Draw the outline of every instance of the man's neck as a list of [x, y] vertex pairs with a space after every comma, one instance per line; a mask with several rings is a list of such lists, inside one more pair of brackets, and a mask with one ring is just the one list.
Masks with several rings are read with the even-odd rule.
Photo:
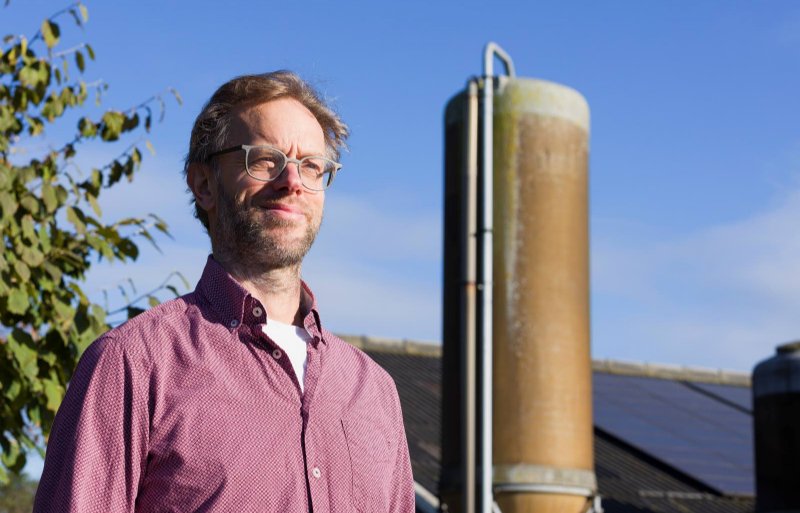
[[303, 317], [302, 304], [302, 289], [299, 265], [285, 268], [261, 269], [256, 271], [250, 266], [245, 266], [229, 261], [222, 261], [215, 253], [214, 257], [217, 262], [252, 295], [259, 300], [266, 310], [268, 319], [273, 319], [282, 323], [302, 326]]

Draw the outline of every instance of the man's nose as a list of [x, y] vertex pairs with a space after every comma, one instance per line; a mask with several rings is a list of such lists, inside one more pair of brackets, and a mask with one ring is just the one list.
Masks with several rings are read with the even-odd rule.
[[272, 183], [277, 189], [286, 189], [292, 192], [294, 192], [303, 188], [302, 182], [299, 171], [299, 164], [292, 162], [288, 162], [281, 173]]

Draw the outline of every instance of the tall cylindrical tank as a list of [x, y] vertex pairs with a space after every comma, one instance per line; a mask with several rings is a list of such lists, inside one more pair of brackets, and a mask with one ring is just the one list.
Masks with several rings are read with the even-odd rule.
[[466, 505], [462, 499], [466, 483], [466, 461], [462, 454], [467, 435], [465, 380], [467, 355], [465, 351], [464, 342], [472, 328], [466, 325], [471, 322], [464, 306], [468, 300], [469, 290], [465, 289], [464, 284], [468, 264], [465, 251], [467, 240], [465, 212], [467, 208], [466, 193], [466, 176], [468, 165], [468, 95], [464, 91], [448, 102], [445, 112], [444, 232], [443, 237], [443, 319], [441, 467], [439, 482], [439, 497], [444, 510], [455, 513], [465, 511]]
[[551, 82], [529, 79], [507, 80], [495, 93], [494, 110], [494, 263], [494, 455], [496, 499], [503, 512], [583, 512], [588, 501], [580, 492], [597, 490], [594, 474], [589, 310], [588, 183], [589, 111], [586, 100], [575, 90]]
[[754, 428], [756, 472], [756, 511], [760, 513], [777, 512], [800, 512], [800, 341], [778, 346], [776, 355], [760, 363], [754, 368], [752, 386], [754, 405]]
[[[597, 490], [594, 473], [589, 332], [588, 170], [589, 109], [581, 94], [567, 87], [541, 80], [501, 77], [494, 81], [493, 121], [494, 183], [493, 403], [493, 455], [495, 499], [504, 513], [581, 513], [587, 510], [587, 497]], [[465, 477], [463, 456], [465, 409], [470, 406], [480, 415], [479, 405], [467, 404], [461, 397], [470, 355], [465, 354], [465, 319], [470, 316], [461, 309], [473, 292], [464, 281], [468, 265], [460, 251], [466, 246], [463, 215], [470, 209], [464, 195], [467, 170], [468, 112], [469, 94], [465, 91], [450, 99], [445, 112], [445, 185], [442, 464], [440, 487], [441, 502], [451, 511], [463, 511], [461, 500]]]

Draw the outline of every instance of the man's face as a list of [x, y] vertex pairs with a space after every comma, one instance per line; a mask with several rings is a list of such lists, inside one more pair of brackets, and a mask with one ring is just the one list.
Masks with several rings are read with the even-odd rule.
[[[216, 187], [216, 208], [209, 214], [215, 253], [221, 250], [241, 265], [259, 268], [272, 269], [299, 265], [312, 244], [321, 223], [325, 192], [310, 191], [302, 185], [296, 165], [290, 163], [279, 177], [271, 182], [260, 182], [250, 177], [245, 170], [245, 151], [216, 156], [219, 180]], [[299, 159], [311, 155], [325, 155], [326, 149], [323, 130], [311, 112], [296, 100], [286, 98], [235, 110], [231, 113], [232, 121], [228, 144], [270, 145], [283, 151], [287, 156]]]

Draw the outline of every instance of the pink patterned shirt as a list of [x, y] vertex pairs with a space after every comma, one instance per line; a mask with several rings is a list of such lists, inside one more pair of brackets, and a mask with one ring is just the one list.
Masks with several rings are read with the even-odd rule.
[[34, 509], [36, 513], [193, 512], [414, 512], [414, 489], [400, 406], [393, 379], [366, 355], [323, 329], [313, 296], [305, 289], [312, 305], [303, 321], [311, 339], [303, 394], [287, 357], [260, 329], [266, 318], [264, 308], [210, 257], [195, 292], [163, 304], [108, 332], [87, 349], [77, 368], [53, 426]]

